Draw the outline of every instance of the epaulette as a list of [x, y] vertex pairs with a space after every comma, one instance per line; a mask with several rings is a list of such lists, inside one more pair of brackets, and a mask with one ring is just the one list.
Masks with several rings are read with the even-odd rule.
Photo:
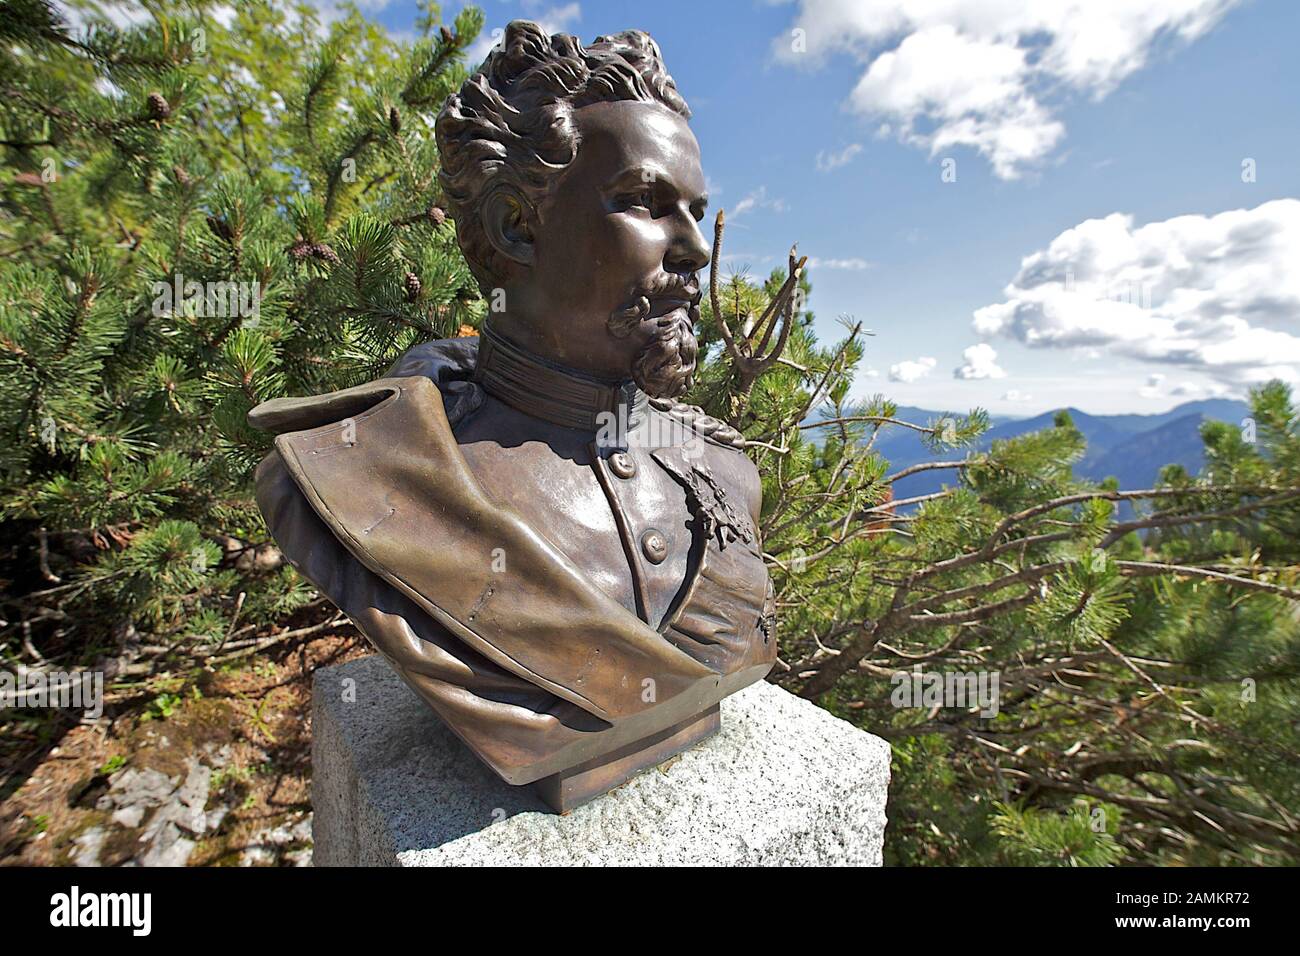
[[703, 437], [720, 445], [742, 450], [745, 446], [745, 439], [740, 432], [723, 422], [706, 414], [700, 407], [690, 405], [670, 399], [650, 397], [649, 401], [652, 408], [667, 414], [676, 420], [690, 427]]

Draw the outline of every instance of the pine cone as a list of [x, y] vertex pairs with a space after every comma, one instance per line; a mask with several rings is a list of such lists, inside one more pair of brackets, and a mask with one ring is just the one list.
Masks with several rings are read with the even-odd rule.
[[404, 283], [404, 288], [407, 302], [414, 302], [419, 297], [422, 287], [420, 279], [414, 272], [409, 272], [405, 274]]
[[182, 187], [188, 187], [192, 182], [192, 178], [184, 167], [176, 163], [172, 168], [172, 174], [175, 181]]
[[311, 247], [311, 254], [316, 258], [334, 265], [338, 265], [341, 260], [335, 251], [330, 247], [323, 243], [317, 243]]
[[388, 118], [390, 129], [395, 134], [400, 132], [401, 125], [401, 121], [399, 113], [396, 107], [390, 107]]
[[436, 226], [441, 226], [446, 219], [446, 213], [439, 206], [431, 206], [428, 211], [427, 215], [430, 221]]
[[206, 217], [206, 222], [210, 231], [218, 238], [225, 242], [230, 243], [233, 237], [233, 233], [228, 224], [224, 221], [214, 216], [210, 215]]
[[440, 35], [443, 42], [447, 44], [451, 44], [455, 42], [455, 38], [452, 32], [444, 25], [440, 27]]
[[298, 240], [290, 246], [288, 250], [289, 254], [296, 262], [300, 262], [312, 254], [313, 246], [304, 240]]
[[171, 106], [161, 93], [155, 91], [149, 94], [146, 101], [150, 116], [156, 120], [165, 120], [171, 115]]

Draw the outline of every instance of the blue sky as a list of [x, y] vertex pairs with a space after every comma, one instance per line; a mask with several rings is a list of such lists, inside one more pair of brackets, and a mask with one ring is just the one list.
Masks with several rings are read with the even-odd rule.
[[[1073, 3], [804, 0], [788, 2], [556, 2], [484, 0], [488, 32], [519, 16], [585, 39], [633, 27], [650, 31], [693, 112], [714, 206], [727, 208], [729, 265], [767, 273], [794, 240], [813, 261], [811, 306], [824, 339], [838, 335], [837, 315], [850, 314], [875, 331], [854, 394], [884, 393], [904, 404], [1025, 415], [1068, 404], [1096, 413], [1162, 410], [1195, 398], [1242, 395], [1249, 383], [1276, 375], [1300, 383], [1300, 69], [1294, 47], [1300, 32], [1300, 5], [1279, 0], [1161, 0]], [[368, 0], [364, 9], [396, 33], [409, 29], [417, 11], [404, 0]]]

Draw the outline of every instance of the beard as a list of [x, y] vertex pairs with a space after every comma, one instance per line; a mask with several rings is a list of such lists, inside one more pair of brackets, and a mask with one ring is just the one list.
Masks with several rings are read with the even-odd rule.
[[[693, 327], [699, 319], [698, 282], [695, 278], [665, 272], [635, 292], [630, 302], [609, 315], [608, 330], [617, 339], [635, 335], [645, 339], [630, 368], [632, 379], [639, 388], [651, 397], [673, 399], [685, 393], [693, 382], [698, 349]], [[686, 299], [690, 304], [675, 307], [661, 315], [651, 316], [655, 301], [665, 299]]]
[[634, 382], [651, 397], [673, 399], [685, 393], [693, 382], [698, 346], [693, 330], [694, 321], [698, 320], [698, 308], [693, 306], [690, 310], [679, 308], [652, 320], [654, 330], [634, 360], [631, 371]]

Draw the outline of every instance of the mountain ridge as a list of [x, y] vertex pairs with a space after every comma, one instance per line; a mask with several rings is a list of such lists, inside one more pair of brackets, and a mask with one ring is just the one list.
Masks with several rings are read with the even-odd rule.
[[[1053, 410], [1024, 418], [993, 417], [994, 424], [973, 447], [934, 453], [926, 448], [919, 434], [909, 429], [894, 428], [883, 431], [873, 448], [890, 462], [891, 472], [927, 461], [949, 460], [973, 451], [987, 450], [994, 440], [1012, 438], [1052, 426], [1058, 411], [1066, 410], [1087, 441], [1085, 455], [1073, 466], [1075, 475], [1097, 481], [1113, 476], [1119, 479], [1121, 488], [1132, 490], [1152, 486], [1164, 465], [1179, 464], [1193, 474], [1201, 469], [1205, 457], [1199, 427], [1207, 419], [1238, 423], [1250, 413], [1246, 403], [1228, 399], [1206, 399], [1187, 402], [1161, 413], [1145, 414], [1094, 415], [1073, 407]], [[953, 481], [952, 471], [925, 471], [897, 481], [893, 489], [896, 499], [936, 492]], [[897, 418], [921, 425], [957, 413], [930, 410], [912, 406], [899, 406]]]

